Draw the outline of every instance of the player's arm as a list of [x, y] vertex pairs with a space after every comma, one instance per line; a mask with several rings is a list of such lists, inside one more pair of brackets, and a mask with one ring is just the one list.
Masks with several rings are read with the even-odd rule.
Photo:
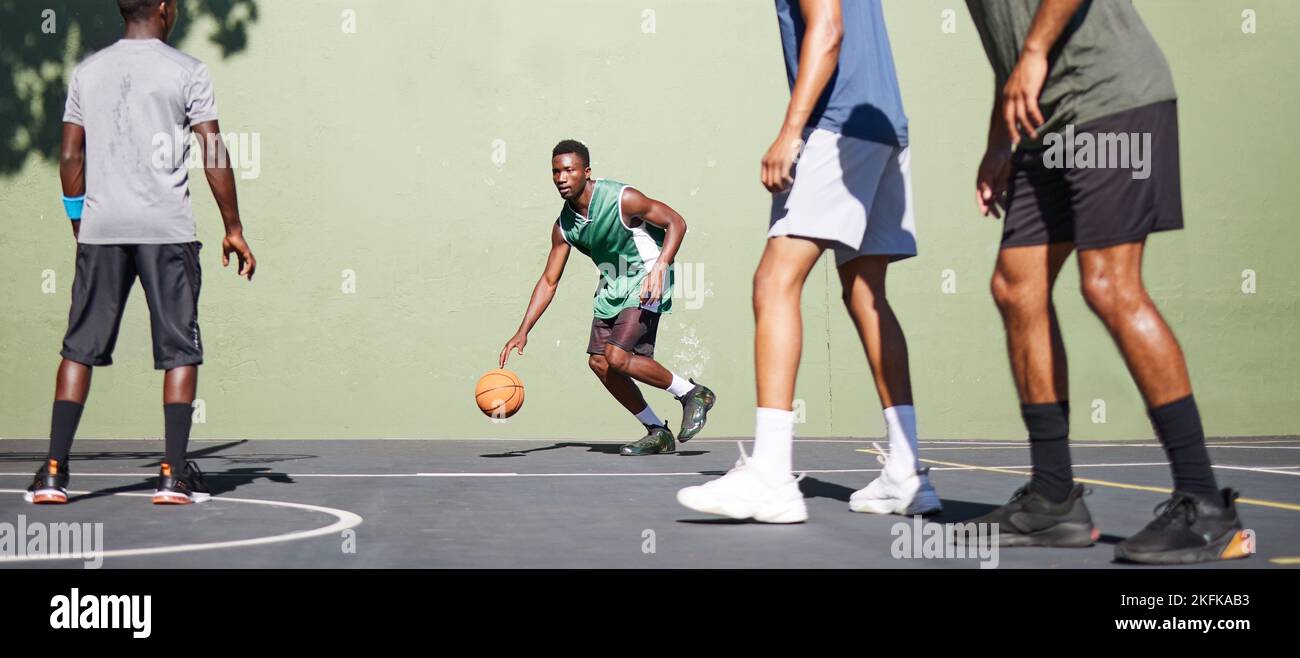
[[552, 227], [551, 236], [552, 244], [543, 273], [535, 286], [522, 322], [515, 335], [507, 342], [500, 355], [499, 366], [504, 368], [511, 350], [515, 348], [522, 357], [527, 341], [527, 336], [554, 298], [571, 250], [570, 246], [563, 236], [558, 222]]
[[64, 205], [70, 220], [74, 240], [78, 239], [85, 194], [85, 131], [83, 126], [65, 121], [63, 125], [62, 143], [60, 155], [60, 175]]
[[219, 122], [214, 120], [196, 124], [192, 131], [198, 136], [203, 152], [205, 175], [220, 211], [225, 229], [225, 235], [222, 246], [222, 266], [228, 266], [232, 252], [237, 255], [239, 266], [239, 275], [244, 276], [251, 282], [257, 263], [243, 235], [243, 229], [239, 211], [235, 180], [228, 153], [220, 136]]
[[1002, 196], [1006, 189], [1010, 172], [1011, 138], [1006, 128], [1003, 112], [1003, 99], [995, 81], [993, 109], [990, 114], [986, 150], [978, 169], [976, 185], [977, 197], [977, 205], [982, 215], [1000, 218], [1000, 205]]
[[1019, 143], [1022, 130], [1035, 140], [1038, 136], [1037, 128], [1044, 123], [1038, 102], [1049, 69], [1048, 54], [1082, 4], [1082, 0], [1043, 0], [1030, 27], [1019, 59], [1002, 91], [1004, 127], [1013, 145]]
[[658, 259], [643, 281], [641, 295], [642, 303], [654, 303], [660, 301], [662, 297], [666, 274], [673, 264], [687, 229], [687, 225], [681, 215], [664, 203], [647, 197], [636, 189], [628, 187], [623, 190], [621, 198], [621, 206], [625, 221], [630, 224], [638, 220], [643, 221], [665, 230], [664, 242]]
[[813, 110], [837, 67], [843, 35], [843, 24], [840, 0], [800, 0], [800, 7], [806, 26], [799, 59], [798, 72], [783, 125], [777, 138], [763, 158], [761, 172], [762, 183], [772, 193], [780, 192], [792, 184], [791, 170], [802, 145], [802, 133]]

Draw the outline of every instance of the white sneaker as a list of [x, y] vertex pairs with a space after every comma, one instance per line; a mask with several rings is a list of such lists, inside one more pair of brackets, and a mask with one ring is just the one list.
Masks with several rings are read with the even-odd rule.
[[[853, 493], [850, 498], [850, 509], [855, 512], [880, 514], [925, 515], [937, 513], [942, 510], [941, 501], [928, 477], [928, 469], [921, 469], [901, 480], [897, 480], [892, 477], [888, 468], [884, 468], [880, 475], [865, 487]], [[878, 454], [877, 459], [882, 465], [887, 463], [887, 454], [878, 444], [872, 443]]]
[[677, 494], [677, 502], [694, 511], [737, 519], [751, 519], [765, 523], [799, 523], [807, 520], [807, 512], [803, 496], [797, 483], [804, 476], [794, 477], [788, 474], [784, 480], [777, 480], [750, 464], [741, 443], [740, 457], [735, 466], [724, 476], [701, 485], [682, 488]]

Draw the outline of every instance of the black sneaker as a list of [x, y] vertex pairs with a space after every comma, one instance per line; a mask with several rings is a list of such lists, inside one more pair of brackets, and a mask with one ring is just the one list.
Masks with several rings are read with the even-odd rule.
[[70, 476], [66, 464], [62, 465], [55, 459], [50, 459], [35, 473], [35, 479], [24, 495], [24, 501], [35, 504], [64, 504], [68, 502], [67, 488]]
[[1156, 518], [1138, 533], [1120, 542], [1115, 549], [1115, 560], [1151, 564], [1184, 564], [1245, 558], [1249, 556], [1253, 549], [1240, 521], [1235, 504], [1238, 492], [1225, 487], [1218, 496], [1207, 496], [1175, 491], [1171, 497], [1155, 508]]
[[675, 442], [671, 431], [665, 426], [647, 426], [647, 435], [638, 441], [620, 447], [620, 454], [626, 456], [639, 456], [657, 454], [670, 453], [675, 451]]
[[204, 502], [211, 498], [210, 492], [197, 465], [192, 460], [186, 463], [186, 472], [178, 474], [172, 472], [170, 465], [165, 463], [161, 466], [156, 490], [152, 499], [153, 504], [166, 505], [180, 505]]
[[[716, 396], [712, 390], [702, 385], [696, 384], [692, 390], [677, 399], [681, 402], [683, 411], [681, 428], [677, 438], [684, 443], [697, 435], [704, 428], [709, 410], [713, 407], [716, 401]], [[689, 380], [694, 384], [694, 380]]]
[[[968, 520], [964, 524], [998, 524], [997, 542], [1000, 547], [1038, 546], [1043, 547], [1089, 547], [1100, 537], [1099, 530], [1093, 525], [1090, 513], [1082, 498], [1092, 492], [1083, 486], [1076, 484], [1065, 502], [1057, 503], [1034, 491], [1027, 483], [1015, 492], [1008, 503], [983, 516]], [[958, 532], [957, 538], [960, 542], [962, 538]]]

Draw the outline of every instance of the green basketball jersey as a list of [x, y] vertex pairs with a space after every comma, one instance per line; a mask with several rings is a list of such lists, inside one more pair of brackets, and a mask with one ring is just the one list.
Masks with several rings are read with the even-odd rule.
[[673, 282], [672, 270], [668, 271], [661, 302], [643, 305], [640, 301], [641, 285], [648, 271], [658, 262], [666, 231], [643, 221], [634, 228], [625, 223], [621, 210], [621, 194], [629, 185], [606, 179], [596, 179], [586, 218], [580, 215], [566, 201], [557, 222], [564, 239], [572, 246], [592, 259], [600, 271], [600, 284], [594, 299], [594, 313], [597, 318], [608, 319], [617, 316], [623, 309], [639, 307], [664, 314], [670, 311]]

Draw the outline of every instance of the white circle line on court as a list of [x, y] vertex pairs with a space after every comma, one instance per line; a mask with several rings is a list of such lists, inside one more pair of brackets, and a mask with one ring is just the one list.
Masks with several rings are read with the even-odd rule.
[[[24, 562], [76, 559], [81, 560], [101, 558], [132, 557], [256, 546], [300, 540], [337, 533], [360, 525], [363, 520], [361, 516], [349, 511], [307, 504], [244, 498], [215, 497], [210, 501], [197, 504], [206, 505], [216, 501], [240, 503], [298, 509], [326, 514], [334, 517], [336, 522], [324, 527], [269, 536], [238, 540], [128, 549], [117, 549], [88, 554], [44, 556], [0, 556], [0, 564]], [[150, 493], [114, 493], [113, 496], [152, 497]], [[0, 493], [26, 493], [23, 489], [0, 489]], [[84, 494], [92, 492], [79, 491], [69, 493]]]

